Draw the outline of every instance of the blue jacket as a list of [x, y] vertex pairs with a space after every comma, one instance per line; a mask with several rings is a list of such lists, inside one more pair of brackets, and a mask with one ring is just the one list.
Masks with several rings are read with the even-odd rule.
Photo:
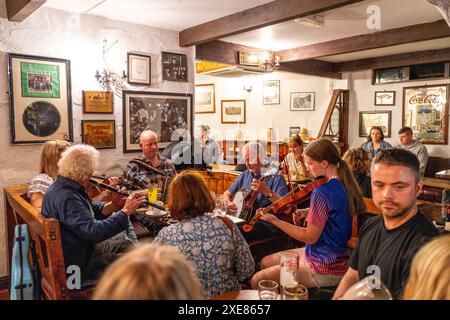
[[379, 149], [375, 152], [372, 141], [369, 141], [363, 144], [362, 147], [365, 150], [370, 153], [370, 158], [373, 159], [378, 152], [383, 149], [390, 148], [392, 148], [392, 145], [389, 143], [383, 140], [381, 140]]
[[63, 252], [66, 268], [71, 265], [76, 265], [80, 267], [83, 278], [88, 276], [86, 268], [94, 252], [95, 244], [105, 240], [119, 233], [127, 228], [128, 224], [128, 218], [126, 214], [121, 211], [116, 212], [107, 217], [101, 213], [105, 203], [103, 202], [92, 204], [83, 186], [77, 182], [62, 176], [58, 176], [56, 180], [45, 194], [42, 206], [42, 213], [44, 216], [58, 220], [60, 224]]

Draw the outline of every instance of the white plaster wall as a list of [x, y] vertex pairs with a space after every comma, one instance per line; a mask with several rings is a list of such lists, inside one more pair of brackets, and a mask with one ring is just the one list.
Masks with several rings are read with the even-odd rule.
[[[310, 136], [316, 137], [320, 127], [331, 96], [329, 92], [329, 79], [282, 72], [274, 72], [258, 76], [235, 78], [225, 78], [196, 74], [196, 84], [214, 83], [216, 92], [215, 98], [216, 112], [212, 113], [195, 115], [196, 124], [208, 124], [216, 134], [227, 139], [234, 139], [235, 133], [238, 128], [249, 134], [251, 130], [255, 131], [259, 138], [266, 139], [267, 128], [273, 128], [278, 130], [278, 141], [282, 141], [289, 136], [289, 126], [307, 127]], [[246, 99], [246, 124], [221, 124], [221, 100], [235, 100]], [[290, 92], [315, 92], [315, 111], [290, 111]], [[280, 105], [263, 105], [263, 96], [262, 89], [264, 80], [280, 80]], [[251, 92], [244, 91], [244, 85], [252, 88]]]
[[[150, 54], [152, 58], [152, 87], [129, 87], [130, 89], [182, 93], [193, 93], [194, 69], [194, 48], [179, 48], [178, 43], [178, 33], [166, 30], [83, 15], [74, 15], [52, 9], [42, 8], [21, 23], [14, 23], [0, 17], [0, 119], [0, 144], [2, 148], [0, 154], [0, 188], [27, 183], [37, 172], [41, 145], [32, 145], [26, 146], [10, 145], [9, 99], [6, 93], [8, 89], [6, 52], [10, 52], [69, 59], [71, 64], [72, 99], [74, 139], [76, 143], [81, 142], [81, 120], [106, 119], [116, 119], [116, 149], [101, 150], [101, 172], [108, 174], [120, 174], [127, 162], [138, 154], [122, 154], [122, 100], [115, 97], [113, 115], [82, 114], [82, 90], [101, 90], [94, 77], [95, 71], [105, 67], [102, 57], [103, 38], [111, 45], [116, 41], [106, 56], [109, 67], [119, 72], [126, 69], [127, 52], [132, 51]], [[166, 81], [162, 82], [160, 51], [187, 53], [189, 63], [189, 82], [180, 83]], [[3, 189], [1, 189], [0, 199], [0, 276], [6, 275], [5, 233]]]
[[[402, 126], [403, 89], [405, 87], [425, 85], [450, 84], [450, 79], [426, 81], [414, 81], [390, 84], [376, 85], [371, 85], [371, 79], [372, 71], [364, 71], [345, 74], [344, 79], [348, 81], [338, 81], [335, 88], [350, 89], [350, 106], [349, 129], [349, 143], [351, 147], [359, 146], [367, 140], [358, 136], [359, 111], [383, 111], [385, 110], [392, 111], [391, 138], [384, 139], [394, 146], [399, 145], [398, 131]], [[396, 95], [395, 106], [374, 106], [374, 92], [383, 90], [392, 91], [396, 91]], [[449, 158], [450, 156], [450, 149], [449, 145], [426, 145], [428, 151], [431, 156]]]

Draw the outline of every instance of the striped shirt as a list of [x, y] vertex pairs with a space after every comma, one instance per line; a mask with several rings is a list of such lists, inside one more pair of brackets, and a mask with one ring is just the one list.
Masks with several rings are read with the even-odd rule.
[[349, 213], [347, 193], [340, 181], [336, 179], [332, 179], [327, 183], [318, 187], [312, 191], [310, 208], [307, 221], [322, 230], [319, 240], [314, 244], [308, 244], [305, 246], [306, 258], [306, 262], [313, 271], [320, 274], [344, 275], [348, 267], [349, 252], [347, 247], [347, 243], [351, 236], [352, 226], [352, 218]]

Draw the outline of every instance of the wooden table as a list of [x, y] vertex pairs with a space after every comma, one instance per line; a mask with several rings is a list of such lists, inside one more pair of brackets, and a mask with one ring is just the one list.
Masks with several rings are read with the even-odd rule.
[[439, 179], [441, 179], [450, 180], [450, 169], [445, 170], [441, 171], [435, 173], [435, 177]]
[[216, 296], [211, 297], [210, 300], [259, 300], [258, 291], [259, 290], [240, 290], [242, 291], [234, 292], [227, 292], [223, 294]]
[[423, 182], [424, 186], [427, 186], [440, 189], [450, 189], [450, 180], [431, 178], [425, 177], [421, 177], [420, 181], [421, 180]]

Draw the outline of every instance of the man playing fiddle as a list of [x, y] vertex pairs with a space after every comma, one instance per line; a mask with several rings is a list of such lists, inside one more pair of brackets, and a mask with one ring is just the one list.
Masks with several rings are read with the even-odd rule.
[[[229, 201], [228, 210], [233, 213], [236, 213], [237, 209], [236, 205], [230, 201], [239, 190], [251, 188], [256, 196], [251, 213], [252, 218], [258, 209], [266, 207], [277, 201], [288, 193], [287, 185], [283, 175], [280, 174], [270, 175], [262, 179], [261, 170], [264, 166], [264, 162], [266, 155], [264, 148], [260, 143], [254, 142], [249, 142], [242, 149], [243, 155], [247, 169], [243, 172], [239, 176], [228, 190], [224, 192], [223, 197]], [[280, 230], [271, 224], [264, 221], [258, 221], [251, 232], [242, 232], [245, 239], [248, 241], [264, 238], [268, 236], [280, 233]]]

